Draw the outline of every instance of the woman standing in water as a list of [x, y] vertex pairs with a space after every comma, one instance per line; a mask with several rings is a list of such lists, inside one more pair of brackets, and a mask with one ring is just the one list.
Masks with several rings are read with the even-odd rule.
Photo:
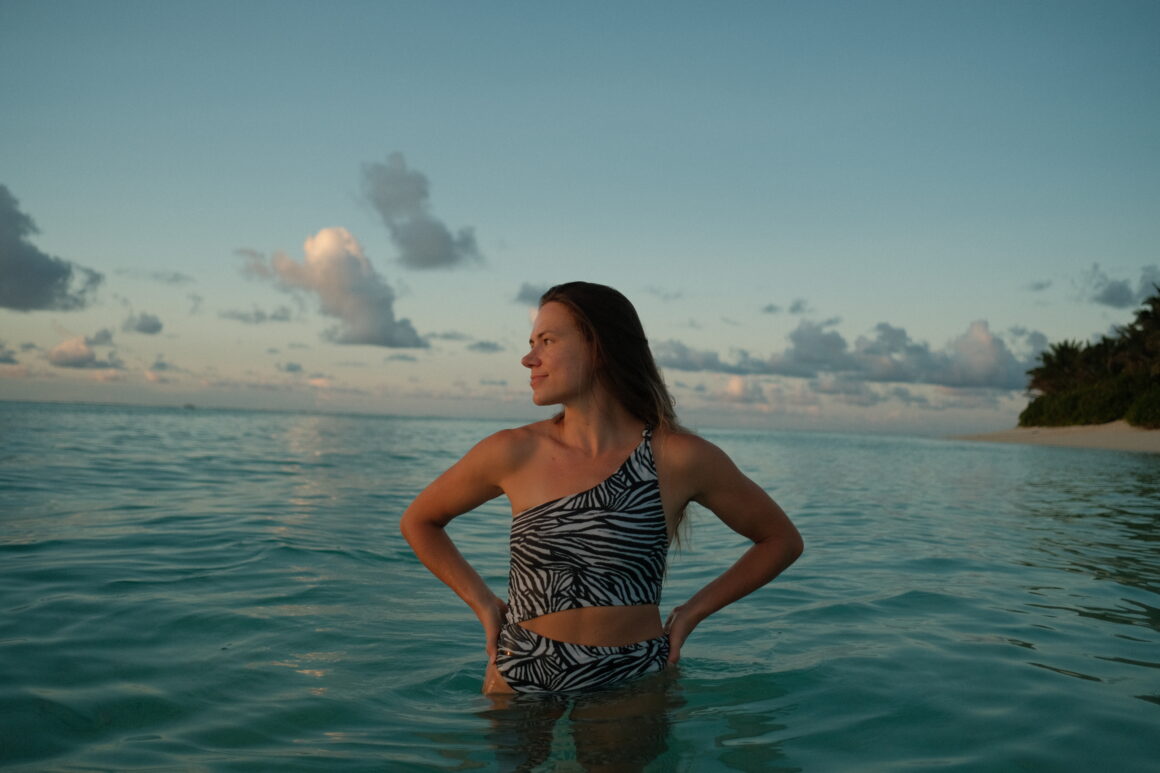
[[[708, 616], [769, 582], [797, 559], [802, 550], [801, 536], [781, 508], [715, 445], [683, 429], [676, 421], [672, 400], [657, 369], [635, 309], [621, 293], [602, 285], [573, 281], [549, 289], [541, 299], [523, 365], [529, 369], [534, 404], [562, 406], [556, 417], [490, 435], [426, 488], [404, 512], [400, 528], [419, 559], [470, 606], [483, 625], [489, 661], [483, 687], [486, 693], [547, 692], [597, 689], [660, 670], [679, 659], [682, 646], [695, 627]], [[754, 544], [729, 568], [673, 611], [662, 625], [659, 606], [667, 549], [689, 502], [698, 502]], [[498, 598], [454, 546], [444, 528], [453, 519], [502, 494], [508, 497], [513, 514], [508, 603]]]

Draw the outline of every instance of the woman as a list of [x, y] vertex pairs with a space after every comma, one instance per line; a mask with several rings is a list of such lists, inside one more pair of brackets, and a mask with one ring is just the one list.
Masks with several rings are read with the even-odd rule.
[[[677, 663], [688, 635], [707, 616], [769, 582], [796, 559], [803, 549], [800, 535], [781, 508], [716, 446], [680, 427], [634, 308], [620, 292], [602, 285], [574, 281], [551, 288], [542, 296], [523, 364], [529, 369], [533, 403], [563, 407], [554, 418], [497, 433], [480, 442], [417, 497], [402, 516], [401, 529], [419, 559], [470, 606], [483, 625], [489, 662], [483, 686], [486, 693], [549, 692], [603, 688]], [[659, 603], [667, 549], [689, 502], [697, 502], [754, 543], [732, 567], [677, 607], [662, 626]], [[513, 514], [508, 604], [497, 597], [453, 545], [444, 528], [452, 519], [502, 494], [508, 497]]]

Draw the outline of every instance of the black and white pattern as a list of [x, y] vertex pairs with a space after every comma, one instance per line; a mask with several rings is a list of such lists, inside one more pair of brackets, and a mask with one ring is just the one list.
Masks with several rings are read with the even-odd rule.
[[591, 489], [531, 508], [513, 518], [510, 541], [511, 563], [509, 578], [509, 621], [520, 622], [554, 612], [585, 607], [649, 604], [659, 604], [669, 540], [649, 434], [646, 429], [644, 439], [615, 473]]
[[584, 645], [553, 640], [512, 623], [502, 627], [498, 644], [497, 667], [510, 687], [519, 693], [587, 691], [615, 685], [662, 669], [666, 666], [669, 652], [669, 640], [667, 635], [624, 646], [602, 646]]
[[659, 604], [669, 539], [651, 444], [651, 433], [646, 429], [641, 443], [613, 475], [588, 490], [539, 505], [517, 515], [512, 521], [508, 616], [500, 635], [497, 667], [513, 689], [519, 692], [554, 692], [601, 688], [664, 668], [670, 648], [667, 635], [625, 646], [593, 646], [550, 640], [517, 624], [553, 612], [586, 607]]

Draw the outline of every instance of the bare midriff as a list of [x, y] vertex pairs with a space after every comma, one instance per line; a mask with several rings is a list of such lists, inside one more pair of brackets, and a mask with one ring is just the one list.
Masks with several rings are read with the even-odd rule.
[[551, 613], [518, 623], [523, 627], [542, 636], [559, 641], [592, 646], [623, 646], [658, 637], [664, 633], [658, 605], [634, 605], [630, 606], [612, 606], [586, 607]]

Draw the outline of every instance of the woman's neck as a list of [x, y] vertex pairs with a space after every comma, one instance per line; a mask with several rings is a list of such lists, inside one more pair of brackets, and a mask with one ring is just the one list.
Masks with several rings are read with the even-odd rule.
[[613, 449], [622, 448], [632, 437], [639, 436], [644, 424], [618, 402], [611, 399], [605, 400], [593, 399], [565, 405], [563, 411], [556, 424], [561, 442], [595, 456]]

